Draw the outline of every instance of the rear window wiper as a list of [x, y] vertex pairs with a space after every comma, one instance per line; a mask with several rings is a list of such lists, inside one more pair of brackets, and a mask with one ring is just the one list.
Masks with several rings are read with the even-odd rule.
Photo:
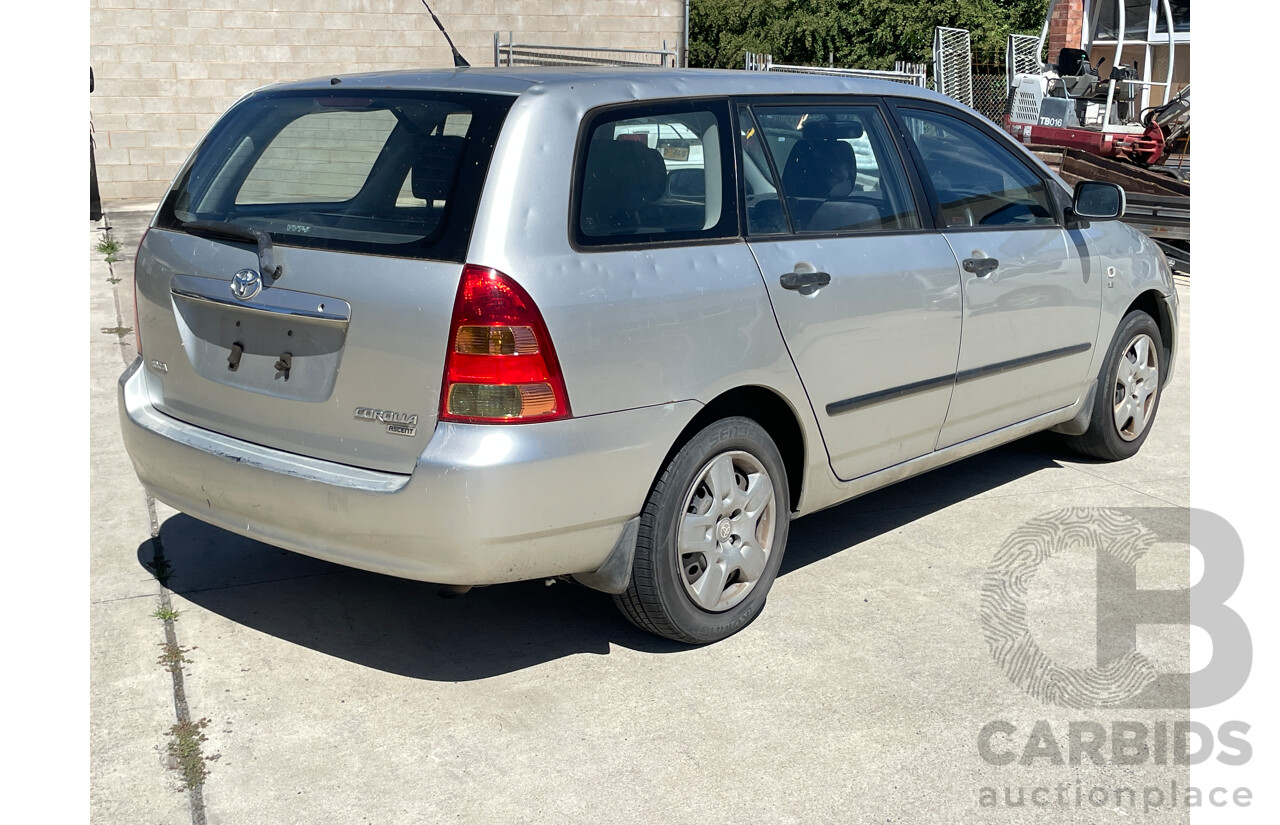
[[282, 275], [282, 265], [275, 265], [272, 242], [269, 233], [259, 229], [225, 221], [198, 220], [194, 221], [180, 221], [182, 228], [190, 233], [207, 237], [246, 241], [256, 245], [261, 275], [277, 281]]

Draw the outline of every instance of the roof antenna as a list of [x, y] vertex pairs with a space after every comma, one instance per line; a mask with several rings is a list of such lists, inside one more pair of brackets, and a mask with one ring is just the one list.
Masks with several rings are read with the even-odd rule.
[[426, 0], [422, 0], [424, 7], [426, 7], [433, 20], [445, 38], [451, 49], [455, 68], [460, 67], [469, 67], [470, 65], [457, 49], [439, 19], [430, 8]]

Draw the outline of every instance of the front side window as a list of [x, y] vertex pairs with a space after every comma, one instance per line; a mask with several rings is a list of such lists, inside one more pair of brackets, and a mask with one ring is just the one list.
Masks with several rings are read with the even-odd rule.
[[590, 121], [580, 153], [574, 224], [576, 240], [585, 245], [610, 245], [732, 237], [738, 234], [730, 158], [730, 138], [726, 103], [690, 103], [607, 110]]
[[942, 228], [1009, 226], [1049, 226], [1057, 223], [1045, 183], [1007, 149], [975, 127], [951, 116], [927, 110], [902, 109], [901, 113], [923, 162], [929, 180], [939, 204], [938, 224]]
[[780, 180], [793, 230], [798, 233], [904, 230], [920, 228], [921, 222], [898, 154], [890, 138], [878, 108], [866, 105], [756, 107], [752, 109]]

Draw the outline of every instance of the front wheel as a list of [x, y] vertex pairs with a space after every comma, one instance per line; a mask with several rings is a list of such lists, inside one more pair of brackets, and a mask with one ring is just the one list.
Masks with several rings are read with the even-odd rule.
[[1136, 309], [1123, 319], [1117, 330], [1110, 350], [1101, 370], [1089, 427], [1082, 435], [1068, 439], [1068, 443], [1079, 452], [1104, 460], [1121, 460], [1136, 454], [1149, 434], [1158, 409], [1161, 387], [1167, 367], [1162, 363], [1163, 343], [1157, 323], [1145, 312]]
[[745, 627], [760, 613], [780, 565], [789, 527], [790, 500], [786, 472], [779, 451], [767, 432], [751, 419], [736, 417], [719, 420], [699, 432], [675, 455], [653, 487], [641, 515], [632, 574], [627, 590], [614, 599], [625, 616], [640, 628], [677, 641], [700, 644], [721, 640]]

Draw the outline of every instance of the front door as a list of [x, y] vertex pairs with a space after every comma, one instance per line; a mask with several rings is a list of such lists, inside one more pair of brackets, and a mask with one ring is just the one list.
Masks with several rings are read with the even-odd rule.
[[933, 109], [904, 105], [897, 108], [928, 179], [936, 211], [936, 221], [963, 271], [963, 336], [951, 405], [937, 445], [940, 449], [1075, 403], [1087, 381], [1099, 322], [1102, 277], [1090, 269], [1082, 232], [1063, 229], [1046, 181], [1002, 142], [1006, 139], [958, 117]]

